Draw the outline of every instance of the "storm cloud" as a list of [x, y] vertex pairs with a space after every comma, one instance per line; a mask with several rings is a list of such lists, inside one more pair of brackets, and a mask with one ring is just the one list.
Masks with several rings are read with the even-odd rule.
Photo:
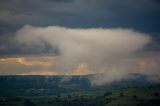
[[99, 84], [107, 82], [111, 82], [116, 80], [120, 80], [125, 77], [129, 73], [134, 73], [133, 68], [135, 64], [132, 64], [134, 59], [133, 58], [137, 56], [138, 52], [139, 52], [152, 40], [147, 34], [134, 31], [135, 30], [118, 28], [116, 29], [94, 28], [89, 28], [85, 29], [79, 28], [69, 28], [56, 26], [40, 27], [35, 27], [30, 25], [26, 25], [15, 33], [14, 41], [19, 44], [25, 48], [36, 45], [41, 48], [45, 47], [43, 43], [46, 43], [52, 47], [57, 49], [59, 52], [58, 58], [53, 65], [53, 69], [60, 74], [63, 73], [63, 74], [67, 73], [71, 74], [76, 70], [78, 66], [83, 65], [79, 68], [84, 68], [91, 73], [103, 73], [105, 76], [92, 79], [93, 83], [97, 83]]

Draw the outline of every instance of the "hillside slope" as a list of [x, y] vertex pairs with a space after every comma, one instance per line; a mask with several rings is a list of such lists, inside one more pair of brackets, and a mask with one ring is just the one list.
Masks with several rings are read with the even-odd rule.
[[111, 92], [101, 92], [86, 94], [79, 93], [79, 94], [60, 95], [56, 96], [49, 96], [23, 97], [24, 96], [18, 97], [12, 97], [0, 98], [1, 99], [0, 104], [0, 106], [42, 106], [160, 106], [160, 88], [151, 88], [153, 87], [145, 88], [147, 87], [143, 88], [142, 87], [140, 88], [128, 88], [117, 90], [115, 90]]

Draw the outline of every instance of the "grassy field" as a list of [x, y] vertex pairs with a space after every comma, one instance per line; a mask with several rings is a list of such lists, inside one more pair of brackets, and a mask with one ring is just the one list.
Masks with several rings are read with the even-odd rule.
[[140, 87], [142, 88], [124, 88], [126, 89], [115, 90], [111, 92], [97, 92], [89, 94], [70, 94], [66, 95], [50, 96], [38, 96], [32, 97], [28, 96], [18, 97], [1, 97], [0, 100], [0, 106], [160, 106], [160, 88], [151, 88], [153, 87], [144, 88]]

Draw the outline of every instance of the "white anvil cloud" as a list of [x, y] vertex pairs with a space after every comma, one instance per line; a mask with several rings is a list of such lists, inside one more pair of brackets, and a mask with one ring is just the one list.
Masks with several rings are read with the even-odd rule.
[[46, 46], [44, 46], [44, 42], [50, 45], [54, 48], [59, 48], [57, 49], [61, 52], [60, 53], [59, 59], [53, 64], [54, 71], [55, 70], [60, 73], [64, 73], [64, 74], [69, 72], [72, 73], [77, 65], [81, 63], [83, 63], [87, 64], [87, 71], [89, 71], [95, 73], [102, 72], [104, 73], [104, 77], [99, 80], [94, 81], [94, 82], [99, 83], [103, 83], [121, 79], [123, 77], [129, 72], [130, 74], [130, 69], [133, 68], [132, 61], [131, 61], [138, 51], [142, 50], [150, 41], [150, 37], [146, 34], [138, 32], [128, 29], [115, 29], [95, 28], [79, 29], [60, 27], [56, 26], [42, 27], [36, 27], [28, 25], [27, 25], [25, 26], [15, 33], [15, 41], [21, 44], [25, 45], [25, 47], [30, 46], [37, 45], [42, 48]]

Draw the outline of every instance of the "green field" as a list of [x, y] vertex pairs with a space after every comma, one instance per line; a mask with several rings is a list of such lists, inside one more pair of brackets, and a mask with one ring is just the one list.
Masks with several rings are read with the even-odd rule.
[[146, 87], [140, 87], [138, 88], [127, 88], [118, 90], [114, 90], [110, 92], [98, 92], [86, 94], [82, 93], [64, 95], [50, 96], [36, 96], [32, 97], [28, 96], [21, 96], [13, 97], [15, 96], [9, 97], [1, 97], [0, 100], [0, 106], [160, 106], [160, 88]]

